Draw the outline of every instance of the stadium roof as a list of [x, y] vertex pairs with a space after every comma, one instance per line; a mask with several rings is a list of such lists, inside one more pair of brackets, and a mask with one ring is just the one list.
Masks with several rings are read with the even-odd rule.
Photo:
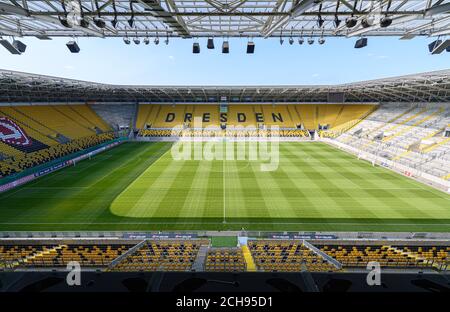
[[[182, 0], [5, 0], [0, 0], [0, 34], [14, 36], [35, 36], [43, 40], [58, 36], [93, 37], [144, 37], [149, 36], [193, 38], [198, 37], [234, 37], [309, 36], [402, 36], [405, 40], [420, 35], [433, 36], [450, 34], [450, 4], [448, 0], [288, 0], [208, 0], [202, 1]], [[345, 19], [353, 15], [358, 21], [357, 25], [351, 28], [346, 27]], [[387, 16], [392, 19], [392, 24], [387, 27], [380, 27], [380, 19]], [[368, 18], [369, 24], [366, 29], [360, 23], [363, 18]], [[89, 23], [88, 27], [79, 26], [81, 17]], [[73, 25], [69, 28], [62, 25], [61, 20], [67, 21]], [[104, 20], [104, 25], [93, 23], [99, 19]], [[336, 28], [336, 20], [341, 21]], [[72, 19], [72, 15], [79, 18]]]
[[109, 102], [130, 103], [143, 102], [166, 103], [217, 102], [224, 101], [240, 103], [247, 103], [251, 102], [262, 103], [343, 102], [433, 102], [450, 103], [450, 69], [439, 71], [389, 78], [335, 85], [272, 86], [151, 86], [113, 85], [25, 73], [5, 70], [0, 70], [0, 103], [57, 102], [61, 103], [78, 102]]

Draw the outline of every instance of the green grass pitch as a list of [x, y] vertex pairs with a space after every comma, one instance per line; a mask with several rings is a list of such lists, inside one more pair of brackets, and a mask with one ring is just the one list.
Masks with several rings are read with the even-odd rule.
[[70, 167], [41, 178], [23, 186], [0, 195], [0, 231], [50, 231], [169, 230], [248, 230], [289, 231], [450, 231], [450, 195], [444, 193], [380, 167], [375, 167], [350, 155], [325, 144], [324, 143], [280, 143], [280, 162], [277, 171], [261, 172], [259, 162], [249, 161], [196, 160], [174, 161], [170, 151], [171, 143], [127, 143]]

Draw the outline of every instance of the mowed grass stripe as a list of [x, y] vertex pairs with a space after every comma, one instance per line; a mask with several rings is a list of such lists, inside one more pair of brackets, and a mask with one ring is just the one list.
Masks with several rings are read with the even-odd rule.
[[243, 187], [242, 181], [239, 172], [243, 170], [247, 171], [249, 164], [247, 161], [223, 161], [223, 166], [224, 170], [223, 174], [224, 188], [224, 193], [225, 199], [223, 202], [224, 208], [224, 212], [225, 220], [227, 217], [232, 218], [244, 218], [251, 217], [253, 213], [251, 208], [247, 206], [247, 201], [243, 200], [246, 196], [250, 196], [250, 194], [245, 193]]
[[[352, 218], [353, 216], [348, 208], [350, 203], [338, 198], [343, 196], [347, 196], [346, 194], [341, 192], [338, 187], [333, 186], [322, 172], [323, 166], [319, 161], [319, 163], [311, 157], [311, 153], [312, 149], [307, 149], [310, 151], [305, 155], [301, 155], [302, 163], [300, 163], [294, 158], [289, 158], [289, 160], [295, 167], [299, 168], [297, 172], [301, 180], [304, 181], [304, 186], [307, 187], [311, 185], [315, 185], [316, 189], [312, 190], [313, 194], [314, 195], [308, 194], [307, 195], [316, 207], [320, 207], [321, 210], [325, 212], [328, 217], [331, 217], [337, 215], [343, 218]], [[287, 146], [287, 150], [285, 150], [285, 154], [292, 156], [297, 154], [293, 153], [292, 154], [294, 147]], [[318, 217], [310, 214], [312, 211], [305, 211], [304, 217]], [[305, 166], [309, 169], [306, 171], [302, 170]]]
[[[374, 179], [365, 179], [364, 175], [351, 172], [347, 172], [347, 176], [354, 181], [359, 181], [359, 189], [366, 193], [371, 199], [368, 204], [372, 203], [374, 204], [373, 211], [376, 213], [381, 210], [389, 210], [389, 212], [393, 217], [397, 217], [407, 219], [413, 216], [420, 215], [424, 215], [428, 218], [432, 218], [433, 213], [428, 210], [423, 210], [423, 207], [428, 207], [430, 203], [423, 203], [417, 193], [422, 191], [422, 186], [413, 184], [411, 180], [407, 179], [405, 182], [405, 187], [392, 190], [389, 185], [396, 186], [392, 181], [396, 174], [392, 172], [389, 172], [380, 176], [376, 182]], [[347, 159], [346, 161], [351, 164], [356, 160], [354, 159]], [[387, 187], [382, 189], [378, 188], [380, 184]], [[410, 198], [416, 198], [416, 200], [410, 202]], [[337, 172], [342, 172], [345, 170], [340, 170]], [[364, 188], [360, 187], [364, 184]]]
[[[0, 195], [0, 230], [193, 230], [238, 230], [244, 227], [249, 230], [275, 230], [412, 231], [447, 231], [450, 227], [450, 196], [429, 187], [380, 167], [373, 167], [351, 155], [320, 143], [280, 143], [280, 165], [276, 172], [260, 172], [260, 162], [238, 161], [174, 161], [169, 150], [171, 143], [127, 143], [71, 167], [42, 178], [15, 190]], [[227, 213], [227, 224], [222, 224], [224, 207]]]
[[237, 173], [242, 187], [242, 192], [243, 196], [241, 200], [241, 205], [239, 205], [239, 201], [237, 198], [236, 201], [238, 206], [233, 207], [233, 217], [239, 218], [241, 215], [239, 212], [242, 206], [245, 207], [245, 215], [249, 217], [261, 215], [266, 216], [270, 216], [269, 212], [269, 208], [265, 205], [265, 201], [263, 191], [255, 182], [257, 178], [254, 170], [251, 169], [251, 163], [247, 161], [238, 161], [236, 166], [238, 169]]
[[[103, 214], [105, 210], [108, 211], [111, 201], [122, 192], [125, 186], [135, 180], [142, 170], [160, 156], [159, 152], [167, 144], [144, 145], [130, 143], [122, 145], [104, 153], [98, 155], [92, 159], [83, 161], [71, 167], [59, 171], [36, 180], [36, 181], [0, 195], [0, 200], [3, 204], [0, 213], [2, 222], [87, 222], [95, 220], [95, 214]], [[126, 156], [130, 153], [134, 154], [133, 158]], [[87, 179], [94, 172], [93, 178]], [[91, 187], [84, 188], [87, 184]], [[40, 187], [46, 187], [45, 191]], [[14, 195], [9, 194], [14, 191]]]
[[[345, 158], [340, 155], [335, 155], [330, 152], [328, 157], [323, 157], [313, 150], [310, 154], [313, 158], [319, 161], [321, 167], [328, 168], [333, 168], [335, 171], [335, 175], [334, 179], [326, 179], [326, 176], [320, 173], [322, 180], [325, 180], [328, 185], [324, 186], [335, 196], [331, 197], [353, 218], [361, 216], [373, 218], [378, 218], [378, 209], [382, 204], [377, 198], [368, 193], [366, 189], [361, 189], [359, 184], [363, 183], [364, 179], [361, 175], [352, 172], [348, 170], [347, 166], [341, 164], [343, 163]], [[366, 181], [365, 186], [370, 187], [374, 186], [370, 182]], [[396, 218], [395, 211], [391, 217]], [[315, 168], [316, 166], [311, 166]]]

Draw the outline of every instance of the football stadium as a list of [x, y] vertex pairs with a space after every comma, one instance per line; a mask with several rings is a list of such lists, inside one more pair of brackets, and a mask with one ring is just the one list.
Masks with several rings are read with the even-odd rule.
[[[0, 292], [89, 292], [93, 291], [148, 292], [426, 292], [450, 291], [450, 69], [444, 69], [354, 82], [293, 85], [174, 85], [114, 84], [0, 68]], [[246, 54], [255, 54], [255, 38], [265, 38], [302, 44], [304, 39], [324, 45], [326, 37], [355, 37], [357, 49], [366, 47], [368, 37], [387, 36], [410, 40], [419, 36], [437, 37], [427, 48], [430, 57], [448, 57], [450, 47], [449, 1], [132, 1], [27, 1], [0, 1], [0, 42], [6, 52], [18, 56], [27, 53], [24, 36], [47, 40], [60, 37], [72, 38], [66, 45], [71, 53], [80, 53], [81, 44], [73, 38], [110, 37], [123, 38], [125, 45], [174, 40], [181, 38], [193, 41], [192, 54], [199, 54], [202, 41], [210, 51], [222, 37], [222, 54], [229, 54], [229, 38], [246, 37]], [[382, 284], [377, 276], [369, 280], [372, 270], [381, 271]], [[72, 24], [75, 5], [79, 24]]]

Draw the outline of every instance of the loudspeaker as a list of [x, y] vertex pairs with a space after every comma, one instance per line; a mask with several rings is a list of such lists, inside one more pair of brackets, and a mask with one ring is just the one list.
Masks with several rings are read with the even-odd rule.
[[4, 39], [2, 39], [1, 41], [0, 39], [0, 44], [4, 47], [12, 54], [19, 55], [21, 54], [20, 51], [17, 50], [17, 48], [13, 46], [10, 42]]
[[75, 41], [70, 41], [66, 44], [71, 53], [79, 53], [80, 51], [80, 49], [78, 45]]
[[207, 42], [207, 49], [214, 49], [214, 42], [212, 38], [209, 38]]
[[255, 49], [255, 44], [252, 42], [248, 42], [247, 46], [247, 50], [246, 53], [249, 54], [253, 54]]
[[434, 41], [428, 45], [428, 48], [430, 53], [433, 52], [434, 49], [442, 43], [442, 40], [437, 40], [435, 41]]
[[72, 25], [68, 22], [67, 18], [64, 18], [58, 17], [59, 20], [62, 25], [67, 28], [72, 28]]
[[24, 53], [26, 49], [27, 46], [22, 42], [18, 40], [14, 40], [12, 44], [14, 48], [20, 52], [20, 53]]
[[357, 40], [355, 44], [354, 48], [358, 49], [367, 46], [367, 38], [361, 38]]
[[194, 43], [193, 46], [193, 53], [195, 54], [199, 54], [200, 52], [200, 47], [199, 43]]
[[227, 54], [229, 53], [229, 45], [228, 41], [224, 41], [222, 47], [222, 53]]
[[84, 28], [89, 28], [89, 20], [88, 20], [84, 18], [82, 18], [80, 22], [80, 26]]
[[441, 52], [445, 51], [448, 51], [448, 49], [450, 46], [450, 39], [446, 39], [445, 41], [439, 40], [436, 41], [431, 44], [431, 47], [429, 44], [429, 49], [432, 55], [443, 53]]
[[386, 16], [382, 18], [381, 18], [380, 22], [380, 26], [383, 28], [389, 27], [392, 23], [392, 18]]

